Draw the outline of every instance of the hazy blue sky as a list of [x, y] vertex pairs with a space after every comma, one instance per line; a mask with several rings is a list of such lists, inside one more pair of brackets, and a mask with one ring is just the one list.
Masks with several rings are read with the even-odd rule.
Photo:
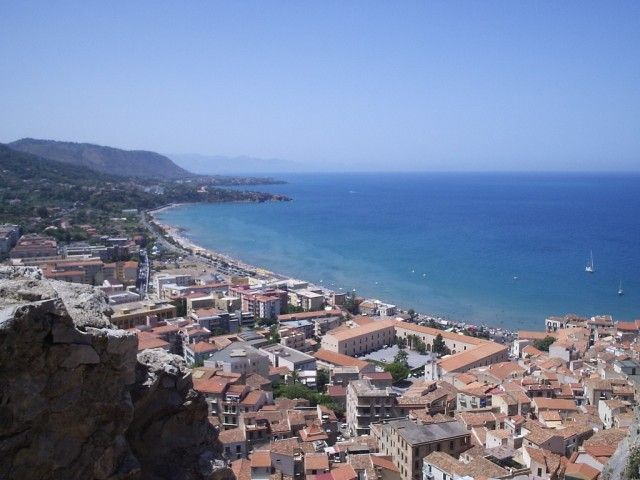
[[640, 169], [640, 1], [622, 2], [517, 1], [491, 2], [326, 2], [236, 2], [84, 1], [2, 2], [0, 16], [0, 143], [26, 136], [81, 141], [164, 152], [274, 157], [309, 163], [315, 170], [322, 165], [352, 169]]

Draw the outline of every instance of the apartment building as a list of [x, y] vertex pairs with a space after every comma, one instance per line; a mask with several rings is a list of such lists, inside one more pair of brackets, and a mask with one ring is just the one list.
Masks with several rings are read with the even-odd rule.
[[190, 312], [190, 318], [216, 335], [223, 333], [235, 333], [239, 332], [240, 322], [240, 317], [236, 314], [232, 314], [213, 308], [203, 308]]
[[154, 317], [157, 319], [167, 319], [176, 317], [176, 306], [162, 302], [142, 301], [144, 302], [135, 302], [117, 305], [112, 306], [113, 312], [111, 316], [111, 322], [120, 329], [127, 329], [142, 325], [148, 324], [148, 317]]
[[294, 328], [285, 328], [279, 330], [280, 338], [280, 344], [287, 347], [301, 351], [305, 349], [305, 344], [306, 336], [303, 330]]
[[294, 349], [279, 344], [261, 347], [260, 351], [266, 355], [271, 363], [275, 367], [285, 367], [291, 371], [304, 372], [311, 373], [303, 376], [301, 381], [311, 387], [315, 387], [316, 375], [316, 358]]
[[406, 480], [422, 480], [423, 474], [423, 459], [432, 452], [442, 452], [457, 457], [471, 447], [470, 433], [465, 427], [455, 420], [436, 423], [422, 424], [409, 420], [392, 420], [372, 425], [371, 431], [378, 444], [380, 452], [391, 457], [400, 471], [401, 479]]
[[332, 333], [327, 333], [322, 339], [321, 344], [323, 349], [351, 356], [356, 355], [362, 355], [383, 348], [384, 345], [392, 345], [395, 339], [395, 325], [397, 322], [393, 320], [380, 320], [352, 328]]
[[56, 240], [50, 237], [39, 235], [32, 234], [28, 235], [25, 235], [20, 238], [10, 252], [10, 258], [15, 259], [25, 259], [49, 257], [56, 257], [58, 254], [58, 248]]
[[289, 291], [288, 298], [289, 303], [306, 311], [312, 311], [321, 310], [324, 305], [324, 295], [318, 292], [306, 289], [300, 289], [302, 290]]
[[159, 273], [154, 276], [153, 281], [153, 285], [154, 289], [157, 294], [161, 295], [162, 291], [162, 287], [166, 285], [187, 286], [192, 285], [194, 282], [192, 275], [184, 274], [175, 274]]
[[247, 375], [256, 373], [268, 379], [270, 365], [268, 356], [245, 342], [233, 342], [222, 349], [216, 352], [204, 361], [204, 366], [211, 368], [220, 368], [227, 373], [237, 373]]
[[347, 386], [346, 399], [346, 418], [349, 429], [352, 435], [361, 435], [370, 434], [370, 423], [380, 421], [398, 416], [397, 403], [396, 394], [389, 388], [380, 388], [374, 385], [371, 380], [367, 379], [351, 381]]

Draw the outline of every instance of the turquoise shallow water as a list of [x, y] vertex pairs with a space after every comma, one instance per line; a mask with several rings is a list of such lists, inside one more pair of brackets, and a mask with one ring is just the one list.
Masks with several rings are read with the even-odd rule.
[[[585, 315], [610, 313], [617, 319], [640, 318], [640, 175], [582, 174], [419, 174], [304, 174], [280, 176], [290, 183], [257, 188], [289, 195], [295, 200], [285, 203], [188, 205], [166, 211], [158, 215], [163, 221], [186, 229], [186, 235], [198, 244], [275, 271], [346, 290], [356, 288], [359, 294], [376, 297], [419, 311], [444, 315], [459, 320], [513, 328], [542, 329], [545, 316], [572, 312]], [[587, 275], [584, 270], [590, 249], [594, 254], [596, 273]], [[620, 279], [626, 295], [616, 295]]]

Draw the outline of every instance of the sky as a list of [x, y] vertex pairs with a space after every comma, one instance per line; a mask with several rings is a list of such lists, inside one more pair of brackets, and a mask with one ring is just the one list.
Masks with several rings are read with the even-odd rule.
[[129, 149], [144, 149], [167, 153], [277, 158], [296, 162], [311, 170], [640, 170], [640, 2], [538, 1], [401, 1], [277, 1], [182, 1], [84, 1], [1, 2], [0, 30], [0, 143], [26, 137], [88, 142]]

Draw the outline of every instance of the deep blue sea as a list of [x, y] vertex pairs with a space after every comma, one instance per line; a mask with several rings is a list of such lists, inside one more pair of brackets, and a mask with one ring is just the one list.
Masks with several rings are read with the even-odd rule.
[[[575, 313], [588, 316], [611, 313], [616, 320], [640, 318], [640, 174], [460, 174], [446, 173], [373, 174], [300, 174], [279, 176], [289, 184], [254, 188], [292, 196], [292, 202], [188, 205], [160, 213], [161, 220], [186, 229], [186, 236], [201, 245], [281, 273], [344, 290], [356, 289], [359, 295], [375, 297], [426, 313], [432, 313], [463, 321], [511, 328], [542, 329], [545, 316]], [[584, 269], [592, 249], [596, 272], [588, 275]], [[617, 295], [620, 280], [624, 289], [624, 296]]]

